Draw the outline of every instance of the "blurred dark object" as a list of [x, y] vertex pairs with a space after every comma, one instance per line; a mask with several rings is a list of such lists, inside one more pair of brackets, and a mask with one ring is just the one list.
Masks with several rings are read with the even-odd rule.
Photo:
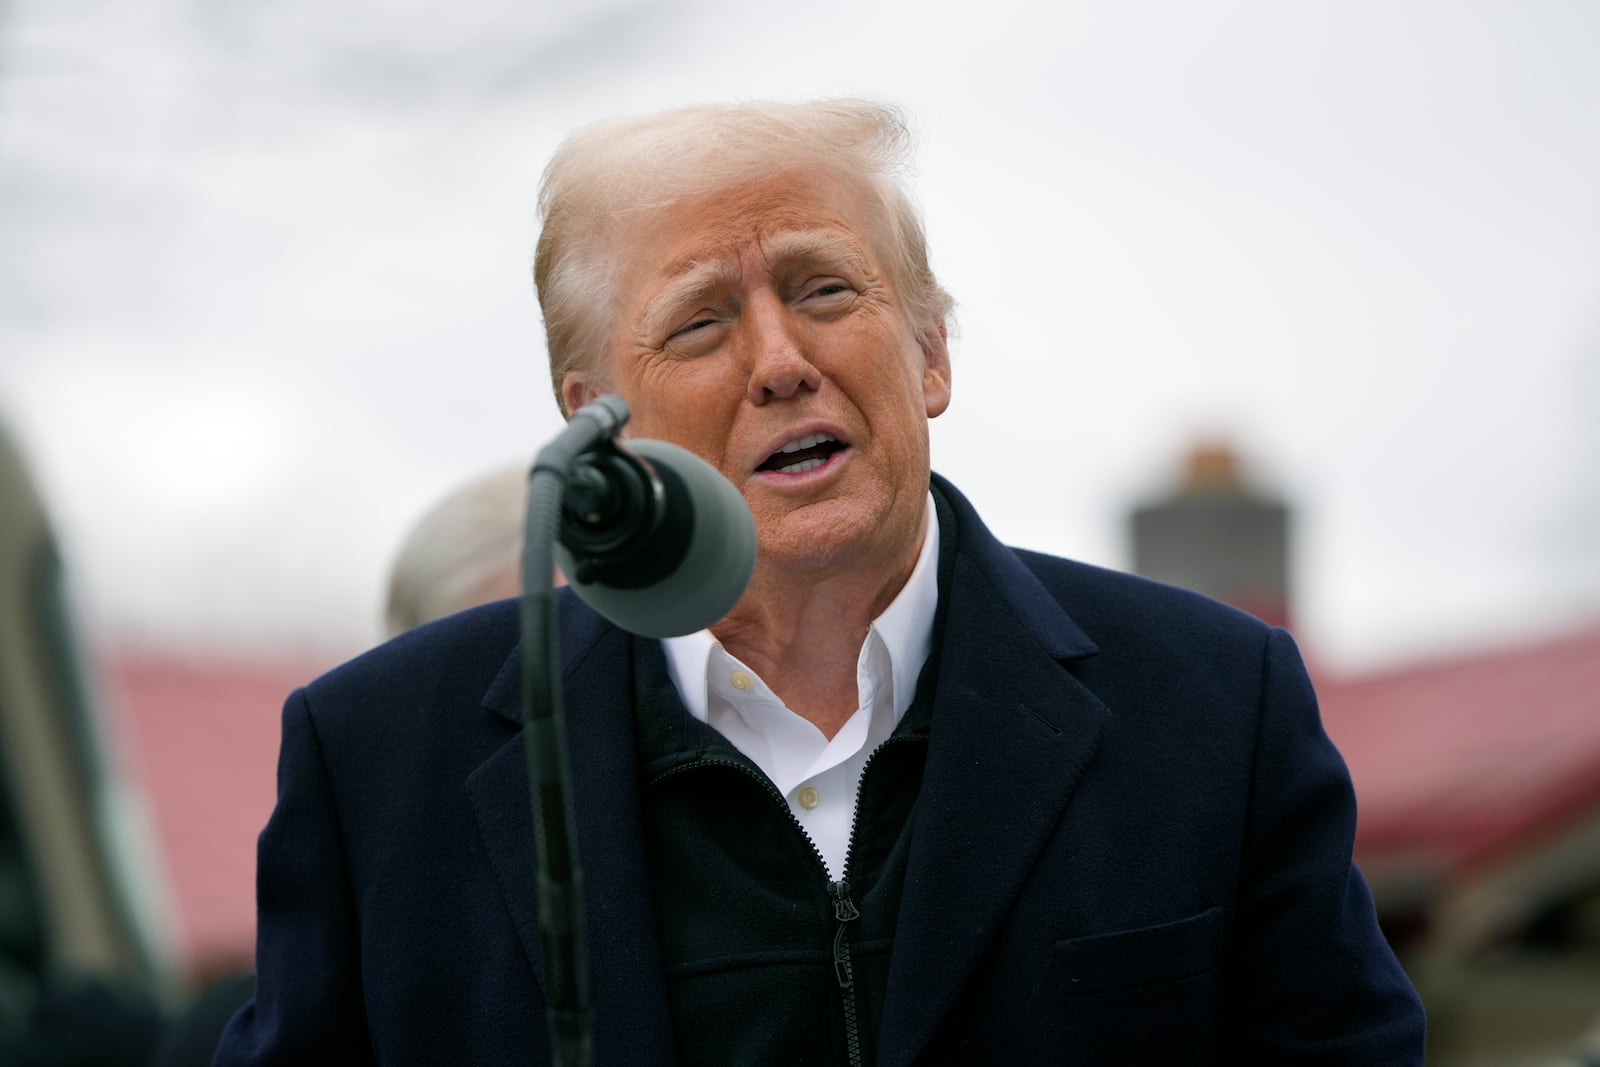
[[3, 1062], [14, 1067], [147, 1067], [168, 1022], [156, 1001], [146, 990], [124, 983], [82, 978], [60, 982], [48, 981], [42, 987], [37, 1007], [23, 1034], [4, 1053]]
[[166, 985], [145, 905], [151, 898], [137, 876], [139, 839], [133, 806], [108, 757], [101, 725], [94, 716], [63, 591], [61, 558], [43, 507], [16, 449], [0, 426], [0, 734], [0, 1063], [143, 1063], [164, 1021], [158, 1004]]
[[0, 613], [0, 795], [0, 831], [11, 834], [0, 854], [11, 865], [0, 874], [0, 920], [5, 921], [4, 945], [30, 963], [64, 972], [115, 974], [137, 982], [156, 980], [158, 967], [150, 932], [137, 906], [139, 893], [126, 849], [130, 846], [121, 789], [103, 747], [104, 739], [89, 702], [76, 636], [67, 610], [60, 555], [42, 506], [15, 448], [0, 429], [0, 434]]
[[1147, 577], [1194, 590], [1244, 610], [1276, 626], [1289, 625], [1289, 510], [1283, 502], [1248, 486], [1233, 448], [1222, 442], [1197, 443], [1187, 458], [1181, 482], [1174, 492], [1136, 507], [1131, 520], [1135, 572]]
[[175, 1019], [150, 1062], [150, 1067], [209, 1067], [223, 1030], [231, 1016], [254, 995], [255, 979], [253, 973], [243, 973], [218, 981], [197, 994]]

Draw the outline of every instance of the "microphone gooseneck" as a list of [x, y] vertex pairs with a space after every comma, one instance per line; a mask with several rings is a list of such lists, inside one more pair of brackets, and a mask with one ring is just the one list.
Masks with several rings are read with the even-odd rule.
[[675, 636], [704, 629], [723, 617], [743, 595], [755, 567], [756, 541], [753, 519], [737, 489], [705, 461], [682, 448], [660, 441], [614, 441], [630, 414], [622, 399], [607, 395], [575, 412], [565, 429], [540, 451], [530, 472], [523, 559], [524, 591], [521, 600], [521, 677], [524, 706], [524, 747], [539, 864], [538, 888], [547, 1023], [555, 1067], [585, 1067], [593, 1061], [590, 991], [581, 873], [571, 801], [570, 765], [561, 692], [553, 568], [558, 562], [578, 597], [621, 628], [649, 637]]

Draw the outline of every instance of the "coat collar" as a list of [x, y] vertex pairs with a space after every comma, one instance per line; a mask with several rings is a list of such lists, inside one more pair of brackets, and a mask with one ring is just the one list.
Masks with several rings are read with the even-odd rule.
[[[1096, 647], [1016, 554], [996, 541], [961, 494], [937, 475], [932, 481], [943, 536], [953, 536], [953, 563], [941, 579], [941, 617], [929, 751], [912, 837], [879, 1043], [884, 1067], [913, 1063], [938, 1028], [1010, 907], [1093, 756], [1111, 713], [1068, 672], [1068, 662], [1096, 654]], [[592, 973], [597, 1062], [655, 1063], [670, 1059], [670, 1022], [644, 862], [632, 717], [630, 638], [567, 594], [560, 605], [560, 650]], [[531, 822], [519, 732], [467, 780], [484, 841], [535, 974], [541, 970]], [[521, 718], [516, 651], [484, 698], [484, 708], [515, 725]]]

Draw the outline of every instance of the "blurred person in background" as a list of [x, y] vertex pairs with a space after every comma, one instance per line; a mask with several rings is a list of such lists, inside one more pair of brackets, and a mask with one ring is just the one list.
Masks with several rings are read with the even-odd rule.
[[[928, 425], [950, 402], [949, 298], [934, 278], [918, 217], [902, 184], [909, 134], [895, 110], [855, 100], [697, 108], [602, 124], [569, 137], [545, 173], [536, 273], [558, 399], [567, 413], [607, 392], [629, 403], [632, 433], [692, 449], [738, 485], [756, 520], [757, 570], [744, 599], [708, 631], [662, 641], [625, 634], [570, 595], [562, 598], [560, 646], [593, 983], [593, 1052], [597, 1063], [1420, 1064], [1422, 1009], [1377, 927], [1368, 890], [1352, 863], [1355, 799], [1289, 635], [1193, 593], [999, 544], [959, 490], [930, 471]], [[278, 805], [259, 842], [258, 994], [230, 1023], [217, 1063], [548, 1063], [533, 839], [520, 731], [516, 605], [497, 603], [404, 635], [292, 694], [285, 708]]]
[[527, 463], [494, 469], [455, 489], [429, 509], [416, 521], [405, 537], [390, 568], [385, 614], [386, 636], [391, 637], [422, 624], [491, 601], [521, 594], [521, 559], [527, 490]]

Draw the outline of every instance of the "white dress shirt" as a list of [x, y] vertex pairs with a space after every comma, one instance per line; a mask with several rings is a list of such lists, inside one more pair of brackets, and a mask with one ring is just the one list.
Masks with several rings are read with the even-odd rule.
[[726, 652], [708, 630], [663, 640], [671, 678], [689, 712], [721, 733], [762, 770], [785, 798], [790, 809], [817, 848], [833, 880], [844, 877], [858, 789], [868, 758], [894, 729], [912, 702], [917, 680], [930, 652], [936, 606], [939, 532], [930, 494], [926, 508], [926, 532], [917, 562], [903, 589], [870, 627], [857, 661], [858, 708], [831, 740], [805, 718], [788, 708], [754, 671]]

